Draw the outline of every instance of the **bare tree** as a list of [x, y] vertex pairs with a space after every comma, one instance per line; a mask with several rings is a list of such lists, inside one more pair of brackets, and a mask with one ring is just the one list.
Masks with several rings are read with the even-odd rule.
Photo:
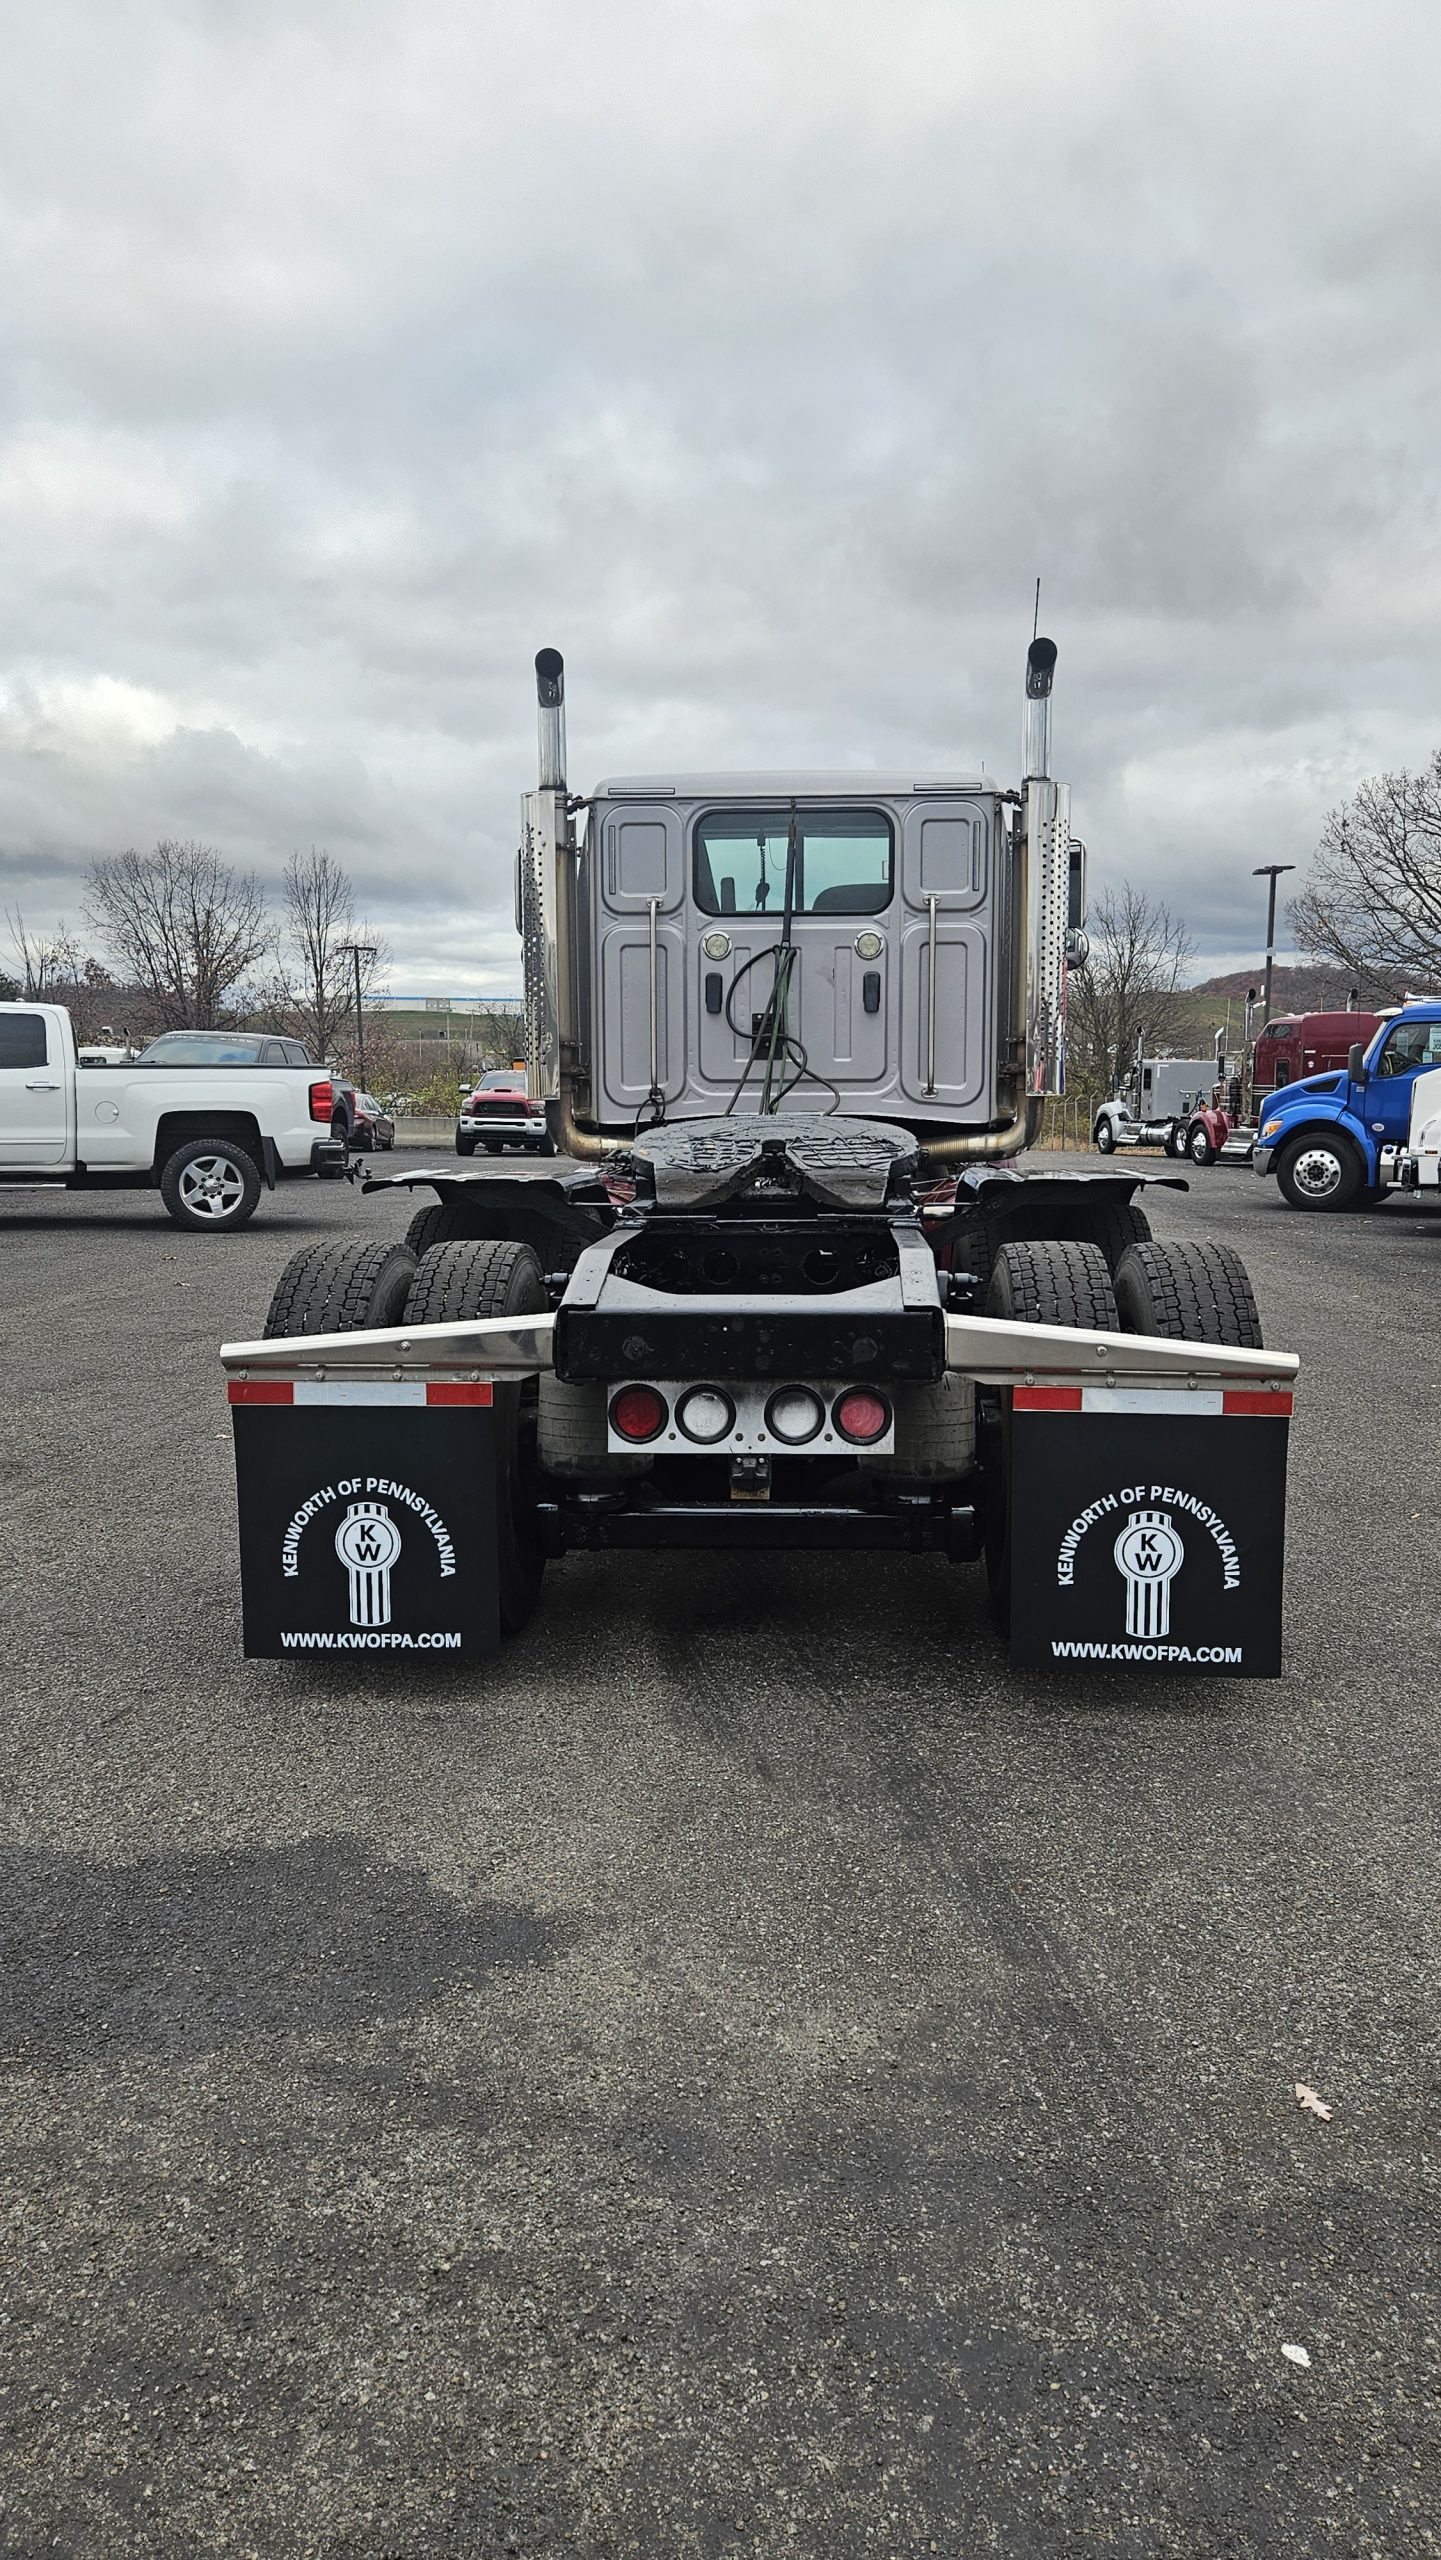
[[1193, 952], [1188, 929], [1164, 906], [1126, 882], [1118, 891], [1107, 890], [1091, 907], [1087, 928], [1090, 939], [1090, 964], [1069, 978], [1067, 1023], [1067, 1081], [1075, 1090], [1101, 1097], [1118, 1093], [1140, 1040], [1144, 1052], [1157, 1053], [1176, 1034], [1183, 1008], [1182, 974]]
[[368, 926], [355, 924], [352, 885], [347, 872], [326, 849], [312, 847], [308, 854], [292, 853], [284, 874], [285, 928], [280, 957], [281, 981], [301, 1035], [320, 1059], [333, 1055], [342, 1034], [355, 1019], [355, 946], [361, 946], [359, 966], [362, 1002], [388, 965], [388, 954]]
[[1365, 993], [1390, 1001], [1410, 987], [1429, 988], [1441, 981], [1441, 753], [1438, 749], [1425, 772], [1384, 774], [1363, 783], [1350, 802], [1328, 815], [1310, 876], [1288, 912], [1296, 941], [1308, 952], [1335, 961]]
[[37, 935], [27, 927], [19, 908], [5, 911], [12, 949], [20, 970], [23, 995], [28, 1000], [64, 1001], [64, 991], [81, 980], [86, 963], [79, 947], [62, 920], [52, 935]]
[[133, 850], [96, 863], [91, 870], [87, 906], [90, 921], [153, 999], [168, 1028], [211, 1027], [227, 998], [267, 949], [267, 918], [261, 886], [252, 875], [238, 873], [213, 846], [164, 840], [146, 857]]

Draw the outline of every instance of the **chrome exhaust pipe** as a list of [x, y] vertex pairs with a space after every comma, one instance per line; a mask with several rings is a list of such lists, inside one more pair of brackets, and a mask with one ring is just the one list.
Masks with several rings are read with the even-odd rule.
[[932, 1140], [921, 1138], [922, 1161], [944, 1167], [970, 1162], [1002, 1159], [1026, 1151], [1035, 1141], [1042, 1110], [1042, 1096], [1031, 1094], [1023, 1095], [1011, 1119], [995, 1128]]
[[539, 787], [564, 792], [566, 788], [566, 753], [564, 699], [564, 662], [560, 651], [546, 648], [538, 652], [535, 661], [538, 709]]
[[1056, 644], [1048, 638], [1036, 637], [1029, 646], [1026, 671], [1022, 763], [1024, 780], [1049, 779], [1051, 750], [1051, 693], [1058, 652]]

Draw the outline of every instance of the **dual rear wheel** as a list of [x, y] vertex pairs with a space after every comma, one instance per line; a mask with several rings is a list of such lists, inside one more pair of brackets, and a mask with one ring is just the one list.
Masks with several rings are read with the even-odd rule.
[[[468, 1321], [478, 1317], [541, 1314], [548, 1306], [538, 1260], [529, 1245], [459, 1238], [434, 1243], [418, 1255], [409, 1242], [395, 1245], [343, 1238], [335, 1243], [303, 1248], [284, 1269], [275, 1290], [264, 1330], [267, 1339]], [[545, 1560], [535, 1537], [537, 1380], [497, 1383], [494, 1394], [493, 1421], [500, 1615], [503, 1632], [514, 1633], [528, 1621], [538, 1598]]]
[[[984, 1310], [1004, 1320], [1146, 1335], [1252, 1349], [1263, 1348], [1260, 1321], [1250, 1280], [1239, 1255], [1229, 1246], [1196, 1243], [1168, 1244], [1147, 1240], [1129, 1245], [1112, 1272], [1095, 1243], [1009, 1243], [997, 1255]], [[1009, 1626], [1011, 1563], [1009, 1396], [984, 1390], [980, 1425], [985, 1487], [984, 1553], [993, 1611], [1003, 1631]]]

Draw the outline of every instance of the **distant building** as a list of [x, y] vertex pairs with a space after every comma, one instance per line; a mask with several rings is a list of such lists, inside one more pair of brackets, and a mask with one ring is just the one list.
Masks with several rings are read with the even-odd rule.
[[476, 994], [457, 996], [410, 994], [373, 990], [366, 995], [366, 1007], [372, 1010], [470, 1016], [523, 1009], [524, 999], [520, 993]]

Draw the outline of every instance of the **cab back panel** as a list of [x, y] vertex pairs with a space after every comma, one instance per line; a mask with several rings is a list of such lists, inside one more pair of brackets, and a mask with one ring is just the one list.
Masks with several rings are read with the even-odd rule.
[[[838, 878], [816, 893], [816, 912], [796, 912], [788, 1031], [814, 1075], [790, 1096], [791, 1109], [850, 1109], [920, 1121], [982, 1125], [994, 1115], [997, 1051], [997, 903], [1006, 878], [993, 794], [874, 794], [858, 774], [854, 796], [795, 794], [797, 809], [818, 825], [830, 807], [884, 818], [893, 838], [891, 881]], [[632, 800], [597, 796], [591, 834], [591, 944], [597, 1005], [590, 1029], [597, 1116], [606, 1127], [633, 1122], [650, 1089], [652, 939], [655, 952], [655, 1079], [671, 1118], [724, 1111], [747, 1058], [754, 1019], [764, 1012], [775, 974], [770, 952], [781, 940], [783, 886], [774, 880], [762, 915], [734, 911], [750, 894], [748, 860], [734, 855], [722, 890], [707, 865], [707, 904], [697, 898], [696, 821], [786, 808], [770, 778], [756, 794]], [[731, 947], [709, 958], [702, 943], [720, 934]], [[879, 955], [855, 947], [866, 936], [880, 936]], [[934, 1030], [929, 992], [935, 954]]]

